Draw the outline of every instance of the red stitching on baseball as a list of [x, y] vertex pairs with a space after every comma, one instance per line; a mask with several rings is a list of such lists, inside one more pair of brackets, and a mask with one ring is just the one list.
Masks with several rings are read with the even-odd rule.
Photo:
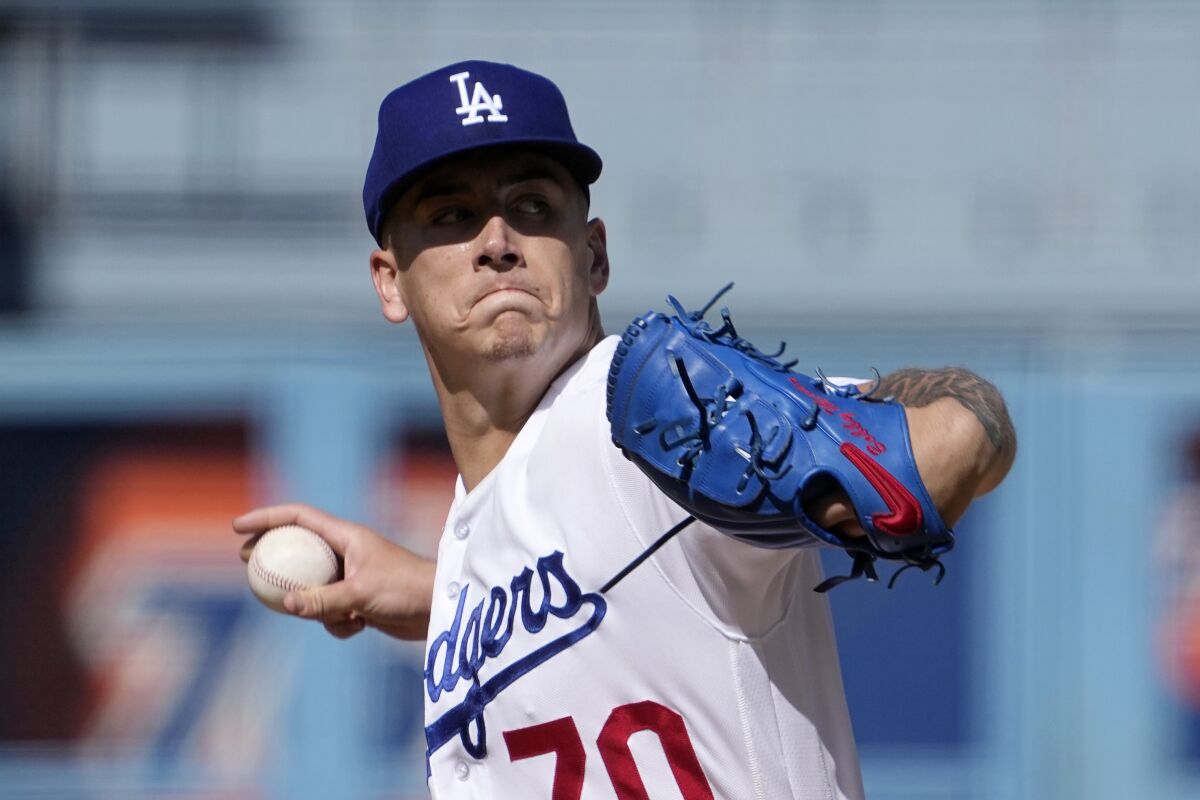
[[[286, 577], [263, 566], [259, 560], [257, 547], [251, 554], [251, 563], [258, 577], [270, 584], [286, 591], [302, 591], [311, 588], [306, 584]], [[314, 532], [313, 537], [318, 541], [332, 568], [335, 575], [338, 569], [336, 556], [326, 541]]]
[[306, 584], [288, 578], [264, 567], [256, 560], [254, 560], [254, 566], [257, 576], [261, 579], [270, 584], [286, 591], [296, 591], [305, 590], [309, 588]]

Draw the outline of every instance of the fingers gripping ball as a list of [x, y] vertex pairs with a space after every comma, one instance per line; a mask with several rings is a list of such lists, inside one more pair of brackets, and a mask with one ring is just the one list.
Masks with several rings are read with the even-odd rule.
[[259, 600], [275, 611], [286, 613], [283, 601], [288, 592], [308, 589], [327, 584], [337, 579], [339, 569], [337, 557], [324, 539], [311, 530], [297, 525], [286, 525], [266, 531], [255, 546], [248, 563], [248, 580], [252, 591]]

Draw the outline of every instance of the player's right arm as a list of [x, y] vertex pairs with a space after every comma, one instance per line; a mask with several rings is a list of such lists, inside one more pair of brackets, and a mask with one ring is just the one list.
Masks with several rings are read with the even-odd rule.
[[420, 557], [368, 528], [336, 517], [308, 505], [288, 504], [255, 509], [235, 519], [232, 526], [237, 533], [251, 536], [241, 549], [242, 560], [248, 560], [259, 535], [279, 525], [298, 524], [320, 534], [343, 562], [344, 578], [329, 585], [289, 594], [285, 599], [285, 607], [296, 616], [321, 621], [331, 634], [340, 638], [352, 636], [369, 626], [400, 639], [424, 640], [428, 631], [435, 567], [434, 561]]

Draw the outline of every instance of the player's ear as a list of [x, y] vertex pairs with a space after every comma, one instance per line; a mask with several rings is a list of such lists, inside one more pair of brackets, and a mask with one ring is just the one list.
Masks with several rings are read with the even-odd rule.
[[385, 318], [394, 323], [402, 323], [408, 319], [409, 312], [403, 298], [399, 278], [400, 272], [394, 254], [389, 250], [377, 249], [372, 252], [370, 259], [370, 267], [373, 281]]
[[606, 238], [606, 229], [603, 220], [597, 217], [587, 223], [588, 231], [588, 249], [591, 254], [591, 262], [589, 268], [589, 284], [592, 296], [597, 296], [604, 291], [608, 283], [610, 272]]

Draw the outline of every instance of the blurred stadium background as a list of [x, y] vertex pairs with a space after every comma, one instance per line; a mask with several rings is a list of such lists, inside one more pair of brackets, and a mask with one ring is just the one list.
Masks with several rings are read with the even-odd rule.
[[433, 550], [454, 477], [413, 333], [382, 321], [367, 276], [368, 237], [357, 197], [381, 96], [413, 75], [467, 56], [512, 61], [553, 76], [570, 100], [576, 129], [607, 161], [592, 205], [608, 222], [615, 277], [604, 310], [612, 331], [671, 292], [697, 305], [731, 277], [739, 282], [728, 301], [753, 338], [787, 339], [802, 368], [849, 374], [913, 364], [965, 364], [993, 378], [1007, 394], [1022, 442], [1012, 478], [970, 513], [941, 588], [907, 574], [896, 587], [847, 585], [831, 598], [869, 797], [880, 800], [1200, 797], [1200, 147], [1200, 4], [1180, 1], [883, 1], [437, 2], [234, 0], [0, 0], [0, 798], [423, 798], [420, 651], [369, 634], [346, 644], [259, 607], [248, 594], [228, 519], [253, 504], [297, 497], [376, 526], [422, 552]]

